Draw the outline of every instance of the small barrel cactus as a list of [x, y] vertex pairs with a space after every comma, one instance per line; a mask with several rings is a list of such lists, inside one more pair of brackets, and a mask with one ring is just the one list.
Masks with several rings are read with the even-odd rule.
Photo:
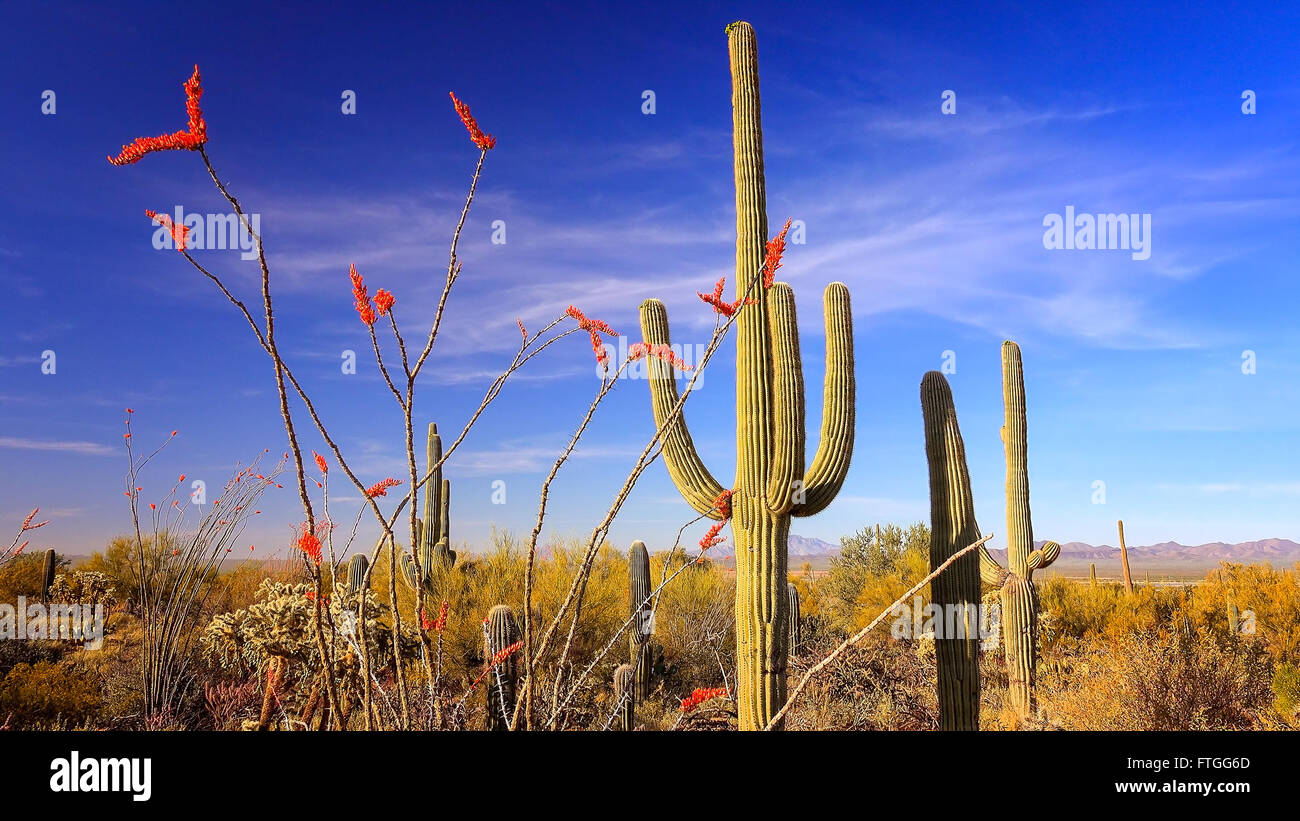
[[630, 615], [634, 617], [631, 625], [629, 638], [631, 664], [635, 672], [636, 695], [639, 700], [645, 700], [650, 694], [653, 662], [650, 640], [653, 630], [653, 611], [649, 601], [651, 590], [649, 555], [645, 543], [638, 540], [632, 543], [629, 552], [629, 601]]
[[369, 565], [368, 557], [361, 552], [352, 556], [349, 562], [347, 574], [347, 584], [349, 593], [355, 595], [360, 592], [363, 586]]
[[487, 703], [488, 729], [496, 731], [507, 730], [514, 712], [516, 700], [517, 666], [515, 655], [511, 648], [519, 641], [519, 629], [512, 609], [507, 605], [497, 605], [491, 609], [484, 625], [485, 649], [485, 659], [490, 668], [487, 674]]
[[617, 721], [619, 729], [623, 731], [633, 731], [635, 724], [635, 712], [637, 697], [635, 675], [635, 668], [630, 664], [625, 664], [620, 666], [615, 670], [613, 680], [614, 690], [617, 706]]

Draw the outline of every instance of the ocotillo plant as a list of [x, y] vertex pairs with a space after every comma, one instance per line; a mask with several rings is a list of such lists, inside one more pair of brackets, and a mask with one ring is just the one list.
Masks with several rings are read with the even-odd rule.
[[634, 667], [630, 664], [624, 664], [615, 669], [613, 679], [614, 691], [617, 705], [616, 718], [620, 731], [633, 731], [635, 724], [635, 711], [637, 700], [637, 691]]
[[[742, 730], [763, 729], [785, 702], [788, 643], [787, 584], [788, 536], [791, 516], [811, 516], [828, 506], [840, 489], [848, 469], [854, 440], [854, 378], [852, 324], [848, 288], [835, 282], [825, 290], [826, 370], [820, 442], [811, 466], [805, 473], [804, 389], [793, 293], [788, 284], [773, 282], [765, 261], [767, 222], [756, 39], [751, 25], [738, 21], [727, 28], [732, 84], [734, 168], [736, 208], [736, 305], [725, 308], [738, 311], [736, 354], [737, 473], [729, 502], [737, 568], [736, 615], [739, 725]], [[664, 429], [663, 454], [670, 475], [687, 502], [700, 514], [723, 521], [724, 488], [702, 463], [682, 415]], [[662, 428], [679, 397], [669, 363], [651, 359], [649, 381], [655, 423]], [[671, 342], [664, 303], [653, 299], [642, 303], [639, 314], [644, 341], [655, 346]], [[762, 287], [750, 287], [762, 273]]]
[[1032, 579], [1033, 571], [1049, 566], [1060, 554], [1059, 543], [1047, 541], [1042, 548], [1034, 549], [1030, 508], [1026, 442], [1027, 434], [1025, 393], [1020, 349], [1014, 342], [1005, 341], [1002, 346], [1002, 372], [1004, 407], [1004, 423], [1001, 432], [1006, 458], [1007, 569], [1003, 569], [982, 546], [980, 550], [980, 572], [984, 582], [998, 588], [1001, 608], [1001, 620], [1009, 683], [1008, 703], [1021, 716], [1031, 715], [1036, 707], [1034, 691], [1037, 650], [1037, 595]]
[[[979, 606], [981, 597], [979, 557], [972, 552], [962, 557], [931, 582], [932, 602], [946, 613], [941, 623], [936, 623], [936, 652], [941, 728], [947, 730], [979, 730]], [[930, 566], [935, 571], [955, 553], [979, 539], [967, 462], [950, 388], [943, 374], [932, 370], [923, 377], [920, 390], [930, 485], [931, 513]], [[950, 624], [958, 635], [941, 635]]]
[[634, 670], [636, 696], [638, 700], [645, 700], [650, 694], [653, 662], [650, 640], [653, 628], [653, 609], [648, 601], [651, 591], [650, 568], [648, 551], [643, 541], [635, 540], [629, 549], [629, 615], [637, 616], [631, 627], [629, 640], [631, 664]]
[[[456, 562], [456, 553], [450, 549], [450, 480], [442, 478], [442, 468], [438, 467], [432, 474], [425, 488], [423, 519], [417, 520], [417, 554], [419, 558], [419, 575], [409, 552], [402, 552], [401, 561], [402, 576], [410, 588], [414, 590], [417, 584], [417, 578], [423, 578], [426, 595], [431, 593], [435, 568], [439, 567], [450, 568]], [[437, 465], [442, 458], [442, 445], [436, 424], [430, 423], [428, 434], [427, 455], [428, 465]]]
[[489, 666], [486, 703], [488, 729], [496, 731], [508, 730], [515, 707], [517, 683], [517, 662], [511, 649], [519, 640], [519, 631], [513, 611], [508, 605], [497, 605], [490, 610], [484, 626], [485, 646], [485, 658]]
[[362, 589], [369, 564], [367, 556], [359, 552], [351, 557], [348, 567], [347, 576], [348, 592], [355, 595]]
[[41, 600], [43, 604], [47, 603], [48, 592], [53, 583], [56, 570], [56, 555], [54, 549], [48, 549], [44, 551], [43, 562], [42, 583]]
[[789, 645], [791, 654], [796, 654], [801, 638], [800, 621], [801, 617], [800, 596], [798, 588], [792, 583], [787, 583], [789, 626]]
[[1124, 532], [1124, 525], [1122, 520], [1118, 520], [1118, 536], [1122, 566], [1124, 587], [1127, 595], [1132, 596], [1134, 592]]

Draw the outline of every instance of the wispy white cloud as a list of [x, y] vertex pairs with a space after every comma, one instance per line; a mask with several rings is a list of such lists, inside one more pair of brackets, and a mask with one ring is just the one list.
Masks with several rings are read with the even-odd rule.
[[113, 455], [117, 452], [108, 446], [98, 443], [82, 441], [38, 440], [16, 437], [0, 437], [0, 448], [5, 449], [45, 451], [97, 456]]

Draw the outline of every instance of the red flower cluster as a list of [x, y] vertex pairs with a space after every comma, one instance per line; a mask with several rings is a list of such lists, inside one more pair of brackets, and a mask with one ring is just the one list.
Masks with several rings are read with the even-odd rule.
[[438, 616], [433, 624], [433, 629], [441, 633], [445, 628], [447, 623], [449, 606], [448, 601], [444, 599], [441, 605]]
[[[721, 521], [715, 522], [701, 539], [699, 543], [702, 552], [726, 540], [719, 535], [731, 517], [732, 513], [731, 504], [732, 490], [728, 489], [723, 491], [714, 501], [714, 507], [723, 517]], [[700, 559], [704, 559], [702, 553]]]
[[388, 314], [395, 302], [395, 298], [392, 293], [382, 288], [377, 290], [374, 300], [378, 316], [384, 316]]
[[42, 527], [49, 523], [49, 519], [34, 524], [32, 523], [40, 508], [34, 508], [26, 517], [22, 524], [21, 532], [24, 532]]
[[629, 361], [634, 361], [648, 355], [662, 360], [683, 371], [691, 371], [693, 367], [685, 363], [671, 348], [668, 344], [651, 345], [643, 342], [633, 344], [628, 351]]
[[775, 272], [781, 265], [781, 259], [785, 248], [786, 236], [792, 224], [792, 220], [788, 218], [782, 229], [777, 236], [767, 242], [765, 248], [765, 256], [763, 268], [763, 286], [766, 290], [773, 286]]
[[401, 480], [389, 477], [367, 489], [365, 493], [368, 498], [373, 498], [386, 496], [389, 488], [402, 484]]
[[726, 697], [730, 694], [727, 688], [696, 688], [689, 697], [681, 701], [681, 712], [685, 713], [691, 711], [696, 707], [705, 702], [714, 698]]
[[317, 466], [323, 474], [328, 474], [328, 464], [322, 455], [312, 450], [312, 453]]
[[298, 538], [296, 542], [296, 547], [306, 553], [315, 565], [321, 565], [322, 547], [320, 540], [314, 533], [308, 532], [304, 532]]
[[128, 145], [124, 145], [118, 156], [107, 158], [111, 164], [120, 165], [133, 164], [149, 153], [166, 150], [197, 150], [207, 142], [206, 123], [202, 115], [199, 103], [203, 90], [201, 86], [199, 69], [196, 64], [192, 76], [184, 85], [187, 98], [186, 106], [188, 117], [188, 126], [187, 130], [154, 137], [138, 138]]
[[517, 324], [524, 342], [527, 342], [528, 334], [526, 329], [521, 319], [517, 319]]
[[373, 325], [376, 319], [376, 314], [368, 294], [368, 290], [364, 284], [363, 277], [355, 270], [355, 265], [351, 263], [349, 274], [353, 288], [353, 293], [355, 301], [355, 307], [362, 321], [367, 325]]
[[603, 333], [613, 337], [618, 335], [606, 322], [596, 319], [587, 317], [578, 309], [571, 304], [566, 310], [567, 315], [577, 320], [579, 328], [589, 333], [593, 350], [599, 365], [605, 366], [609, 359], [599, 335]]
[[495, 137], [482, 131], [471, 113], [468, 105], [459, 100], [453, 92], [449, 92], [456, 111], [469, 134], [473, 143], [483, 151], [489, 150], [495, 147], [496, 143]]
[[177, 250], [182, 252], [186, 249], [188, 233], [191, 229], [183, 224], [178, 225], [167, 215], [157, 213], [151, 210], [146, 210], [145, 215], [162, 227], [168, 229], [170, 233]]
[[516, 652], [523, 647], [523, 641], [518, 641], [497, 652], [492, 658], [489, 663], [489, 667], [493, 668], [499, 665], [505, 661]]
[[738, 299], [734, 302], [728, 304], [722, 297], [725, 281], [725, 276], [718, 280], [712, 294], [706, 294], [702, 292], [697, 292], [698, 296], [705, 302], [713, 307], [716, 313], [729, 317], [743, 304], [750, 304], [754, 302], [753, 298], [745, 299]]

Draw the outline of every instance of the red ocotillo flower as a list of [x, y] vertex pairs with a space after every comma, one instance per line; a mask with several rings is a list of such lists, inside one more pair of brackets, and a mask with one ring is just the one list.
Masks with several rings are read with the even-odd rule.
[[654, 357], [666, 362], [683, 371], [690, 371], [694, 367], [684, 362], [672, 349], [671, 346], [665, 343], [654, 345], [647, 343], [635, 343], [629, 347], [628, 355], [629, 361], [634, 361], [646, 356]]
[[731, 501], [733, 494], [733, 490], [727, 489], [720, 493], [714, 501], [714, 506], [722, 516], [724, 521], [730, 519], [732, 514]]
[[322, 455], [312, 450], [312, 452], [315, 462], [318, 467], [323, 474], [328, 474], [328, 463]]
[[457, 98], [454, 92], [449, 92], [456, 111], [467, 130], [473, 143], [484, 152], [495, 147], [496, 139], [491, 135], [483, 132], [472, 115], [469, 106]]
[[30, 543], [30, 541], [24, 541], [15, 551], [13, 554], [15, 557], [22, 554], [25, 549]]
[[383, 480], [367, 489], [364, 494], [369, 498], [383, 497], [387, 495], [387, 490], [392, 487], [402, 484], [401, 480], [390, 477]]
[[22, 524], [21, 532], [24, 532], [42, 527], [49, 523], [49, 519], [34, 524], [32, 523], [40, 508], [34, 508], [26, 517]]
[[207, 142], [206, 123], [202, 115], [199, 101], [203, 92], [197, 64], [192, 75], [184, 85], [187, 98], [186, 107], [188, 118], [188, 129], [154, 137], [138, 138], [128, 145], [124, 145], [118, 156], [107, 158], [111, 164], [120, 165], [133, 164], [149, 153], [166, 150], [197, 150]]
[[688, 698], [681, 700], [681, 711], [684, 713], [689, 712], [699, 705], [714, 698], [726, 697], [730, 694], [726, 688], [696, 688]]
[[725, 541], [725, 538], [719, 535], [722, 529], [725, 525], [725, 522], [715, 522], [700, 540], [699, 545], [702, 551], [706, 550]]
[[520, 331], [522, 338], [526, 342], [528, 338], [528, 334], [523, 322], [522, 323], [522, 319], [517, 319], [517, 325]]
[[492, 658], [489, 663], [489, 667], [495, 667], [499, 665], [524, 646], [522, 641], [518, 641], [497, 652]]
[[433, 625], [434, 629], [438, 632], [442, 632], [445, 628], [447, 623], [449, 606], [448, 602], [445, 598], [441, 604], [438, 616]]
[[355, 270], [355, 265], [351, 263], [349, 275], [352, 284], [355, 303], [355, 307], [361, 320], [367, 325], [373, 325], [376, 319], [375, 311], [368, 294], [368, 290], [364, 284], [363, 277]]
[[706, 294], [702, 292], [697, 292], [698, 296], [705, 302], [713, 307], [716, 313], [729, 317], [743, 304], [750, 304], [754, 302], [753, 298], [739, 299], [731, 303], [726, 302], [722, 297], [725, 280], [725, 275], [716, 283], [712, 294]]
[[321, 565], [322, 546], [320, 540], [314, 533], [308, 532], [304, 532], [298, 538], [295, 545], [298, 549], [303, 551], [311, 560], [316, 565]]
[[782, 229], [777, 236], [767, 242], [765, 248], [765, 256], [763, 268], [763, 287], [767, 289], [771, 288], [774, 282], [775, 271], [781, 266], [781, 259], [785, 249], [786, 237], [792, 223], [792, 219], [787, 219]]
[[374, 300], [378, 316], [384, 316], [388, 314], [395, 302], [395, 296], [390, 292], [382, 288], [377, 290]]
[[188, 235], [190, 228], [183, 224], [175, 224], [167, 214], [159, 214], [151, 210], [146, 210], [144, 214], [156, 223], [169, 231], [177, 250], [182, 252], [186, 250]]
[[593, 351], [599, 364], [605, 366], [609, 359], [599, 335], [603, 333], [613, 337], [618, 335], [607, 323], [601, 320], [587, 317], [578, 309], [571, 304], [566, 310], [566, 314], [578, 322], [579, 328], [589, 333]]

